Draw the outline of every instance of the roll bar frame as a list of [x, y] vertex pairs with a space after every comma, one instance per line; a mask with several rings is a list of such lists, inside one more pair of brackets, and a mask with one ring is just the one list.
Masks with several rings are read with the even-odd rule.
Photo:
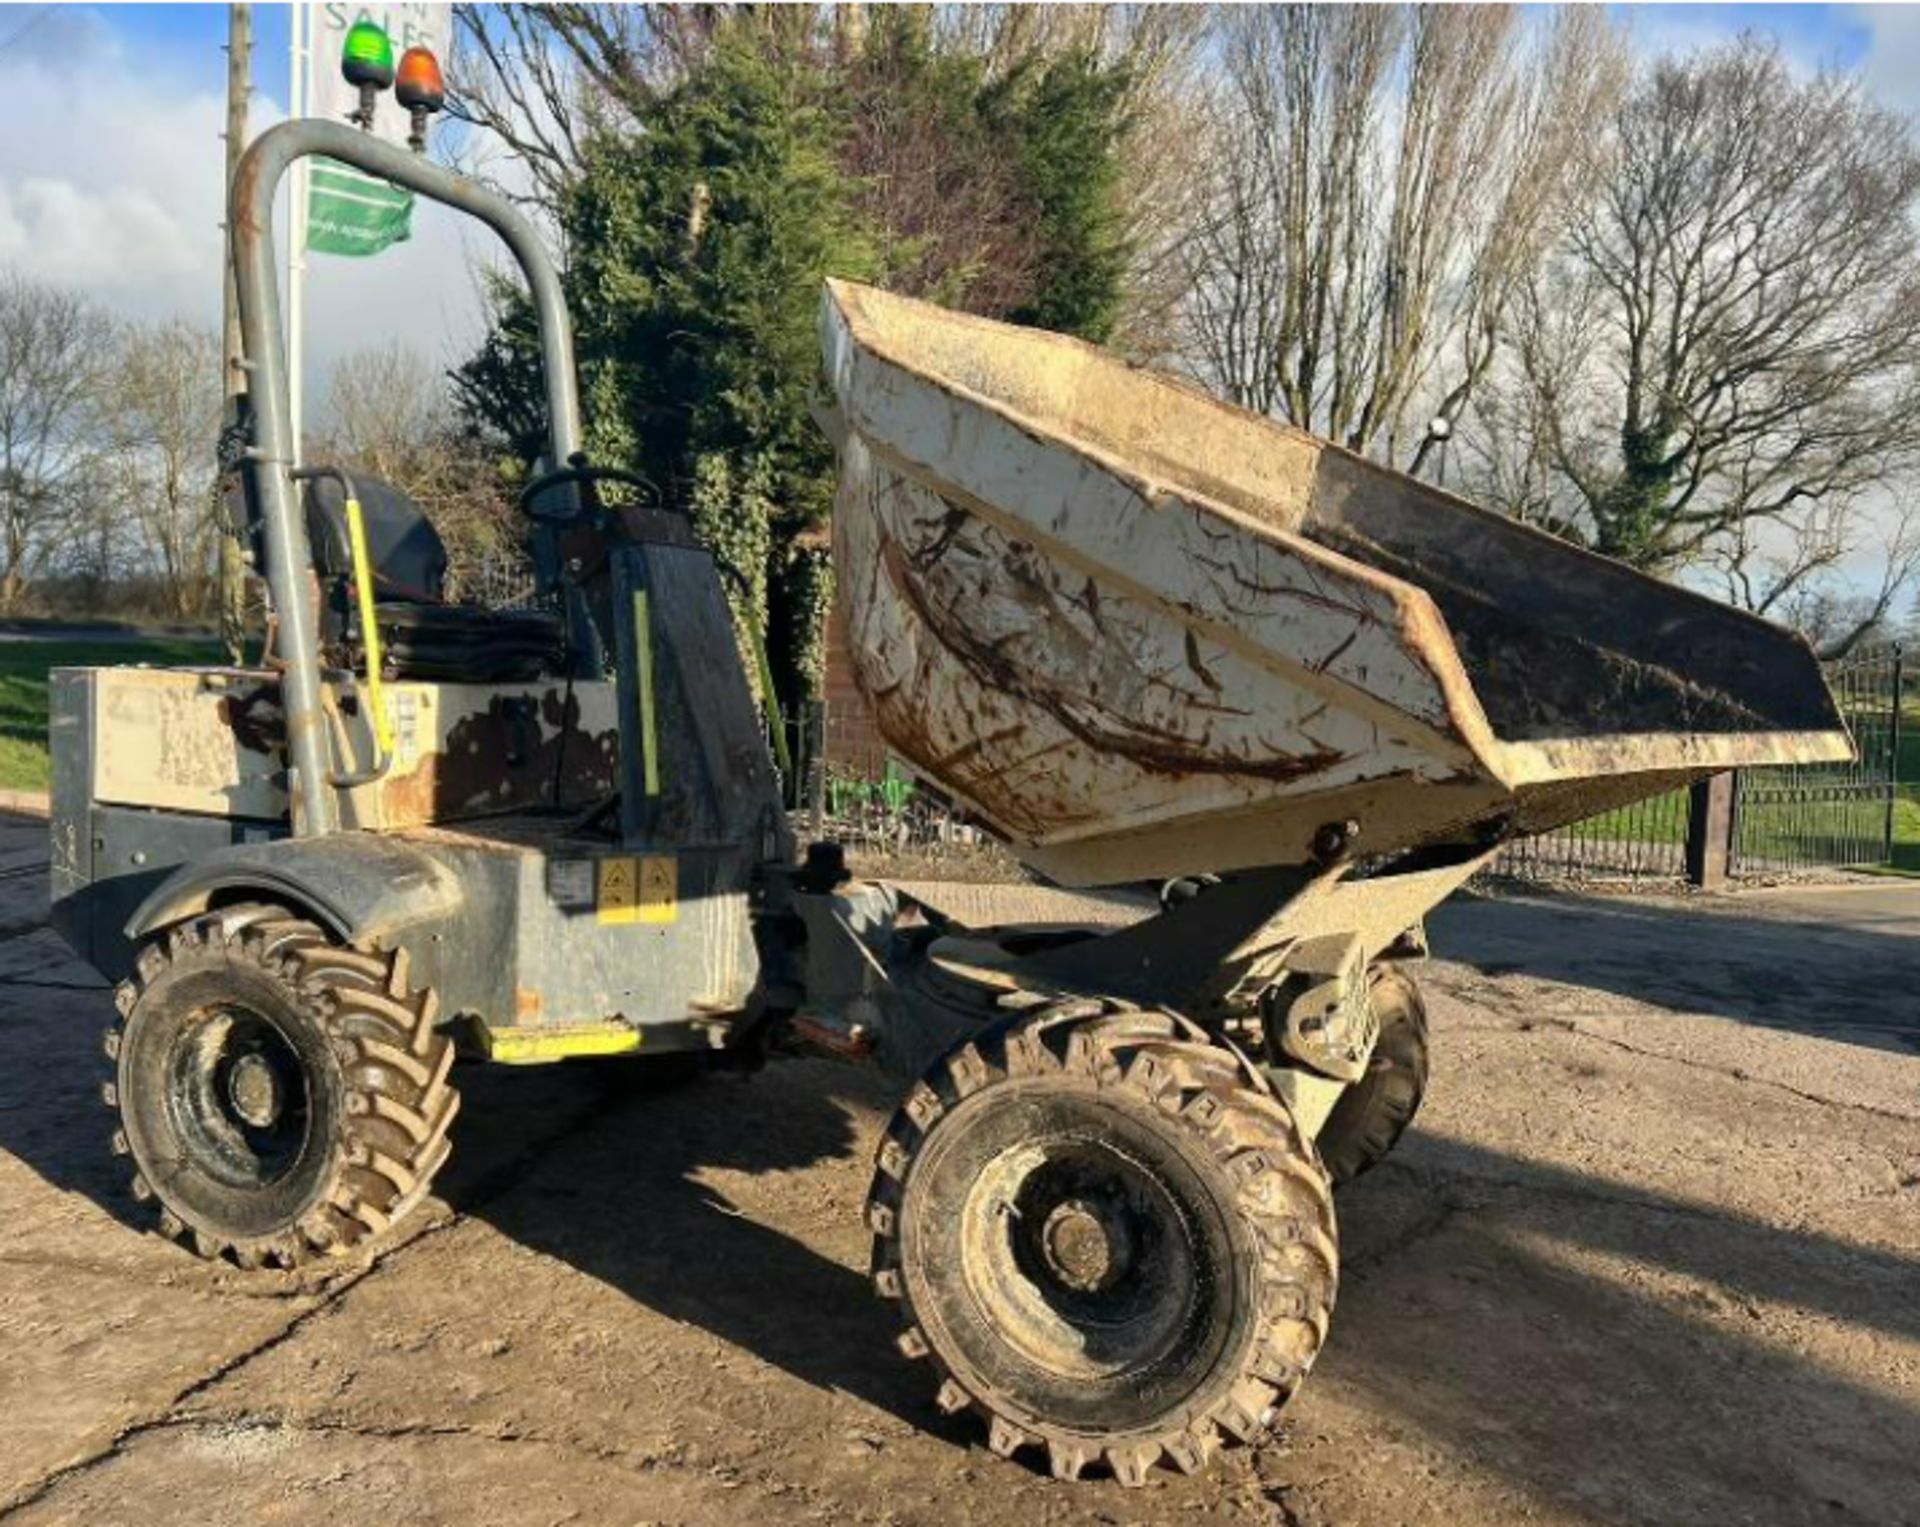
[[538, 324], [548, 409], [551, 461], [567, 464], [581, 449], [580, 415], [571, 326], [556, 267], [531, 222], [506, 199], [441, 166], [356, 129], [318, 120], [295, 120], [267, 130], [243, 154], [229, 191], [228, 223], [252, 419], [252, 442], [248, 453], [265, 540], [266, 575], [277, 620], [288, 755], [288, 789], [294, 835], [323, 836], [339, 828], [324, 710], [311, 549], [292, 485], [294, 445], [273, 231], [273, 201], [288, 168], [302, 157], [325, 155], [481, 220], [504, 240], [528, 281]]

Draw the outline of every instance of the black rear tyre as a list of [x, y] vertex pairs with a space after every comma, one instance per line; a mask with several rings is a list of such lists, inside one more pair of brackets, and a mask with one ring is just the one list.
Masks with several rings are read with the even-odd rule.
[[988, 1444], [1002, 1455], [1041, 1445], [1059, 1478], [1102, 1462], [1123, 1482], [1138, 1485], [1161, 1460], [1196, 1471], [1223, 1440], [1255, 1440], [1307, 1373], [1325, 1337], [1335, 1291], [1337, 1254], [1329, 1185], [1310, 1144], [1252, 1066], [1175, 1015], [1083, 1002], [1059, 1005], [994, 1028], [953, 1050], [914, 1087], [884, 1138], [868, 1209], [876, 1290], [905, 1306], [901, 1350], [936, 1365], [942, 1409], [974, 1408], [988, 1421]]
[[116, 1071], [105, 1098], [121, 1114], [113, 1148], [133, 1158], [135, 1197], [158, 1204], [161, 1230], [209, 1258], [228, 1257], [242, 1266], [293, 1265], [320, 1254], [341, 1252], [394, 1223], [420, 1202], [450, 1149], [448, 1135], [459, 1101], [447, 1078], [454, 1058], [452, 1040], [436, 1028], [434, 995], [408, 987], [404, 955], [338, 947], [314, 924], [276, 907], [250, 904], [209, 913], [173, 930], [141, 951], [135, 976], [115, 992], [122, 1020], [105, 1037]]
[[1366, 1073], [1342, 1094], [1317, 1138], [1318, 1152], [1336, 1186], [1347, 1183], [1373, 1167], [1392, 1150], [1418, 1111], [1428, 1079], [1428, 1033], [1425, 1003], [1414, 981], [1395, 966], [1382, 964], [1372, 968], [1370, 992], [1380, 1030]]

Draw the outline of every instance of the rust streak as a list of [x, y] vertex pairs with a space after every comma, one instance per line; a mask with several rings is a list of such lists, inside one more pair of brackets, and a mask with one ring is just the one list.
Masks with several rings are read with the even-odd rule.
[[1328, 653], [1312, 666], [1314, 672], [1324, 674], [1350, 649], [1360, 635], [1360, 629], [1358, 625]]
[[1190, 627], [1184, 634], [1186, 663], [1189, 669], [1211, 690], [1217, 693], [1222, 691], [1223, 685], [1217, 676], [1206, 666], [1201, 657], [1196, 633]]

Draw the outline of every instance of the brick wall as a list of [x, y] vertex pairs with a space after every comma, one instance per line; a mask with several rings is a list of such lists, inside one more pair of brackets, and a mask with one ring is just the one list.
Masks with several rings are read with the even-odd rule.
[[854, 676], [849, 631], [843, 606], [837, 597], [829, 613], [824, 693], [826, 702], [825, 752], [828, 763], [838, 771], [876, 778], [883, 770], [887, 751]]

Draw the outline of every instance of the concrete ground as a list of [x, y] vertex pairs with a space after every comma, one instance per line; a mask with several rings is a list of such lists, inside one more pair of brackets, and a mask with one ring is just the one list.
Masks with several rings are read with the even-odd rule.
[[244, 1274], [204, 1264], [137, 1228], [97, 1094], [108, 996], [45, 929], [42, 829], [0, 826], [0, 1518], [46, 1522], [977, 1523], [1623, 1521], [1920, 1522], [1920, 886], [1775, 894], [1697, 903], [1567, 897], [1455, 903], [1434, 920], [1435, 1077], [1423, 1118], [1393, 1159], [1341, 1197], [1346, 1274], [1331, 1341], [1271, 1443], [1131, 1493], [1105, 1481], [1066, 1486], [988, 1453], [977, 1425], [936, 1413], [925, 1373], [893, 1355], [891, 1313], [867, 1294], [859, 1211], [874, 1135], [891, 1100], [873, 1077], [821, 1063], [793, 1063], [663, 1096], [634, 1095], [602, 1068], [471, 1074], [443, 1196], [400, 1241], [316, 1275]]

